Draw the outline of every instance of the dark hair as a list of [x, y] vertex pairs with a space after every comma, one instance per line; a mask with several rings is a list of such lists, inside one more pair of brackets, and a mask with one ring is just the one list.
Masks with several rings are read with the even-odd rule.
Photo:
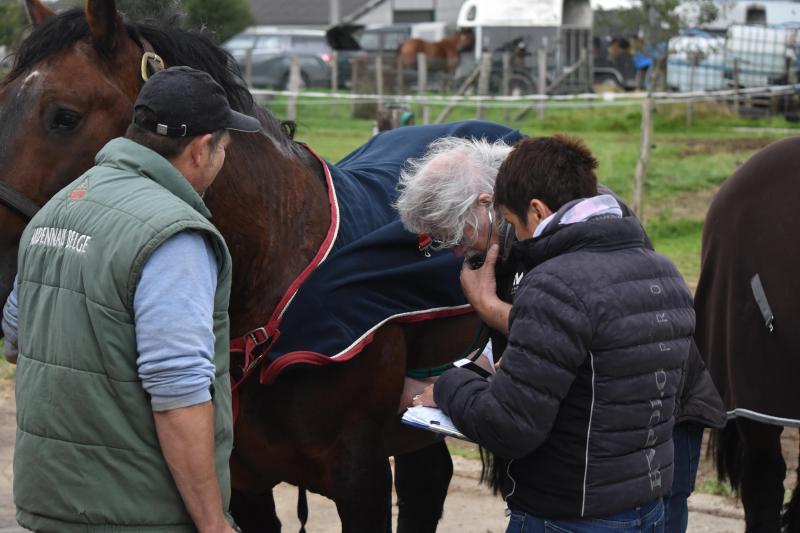
[[507, 207], [523, 221], [527, 223], [527, 210], [532, 199], [539, 199], [555, 212], [568, 202], [575, 199], [597, 196], [597, 179], [595, 173], [598, 163], [584, 143], [578, 138], [558, 134], [550, 137], [528, 138], [518, 143], [498, 170], [494, 193], [495, 203]]
[[[125, 134], [125, 137], [152, 150], [168, 160], [180, 155], [195, 137], [167, 137], [148, 130], [135, 123], [142, 120], [149, 122], [155, 122], [155, 117], [153, 112], [146, 108], [139, 107], [134, 113], [134, 120], [129, 126]], [[212, 133], [212, 142], [211, 149], [215, 149], [217, 145], [224, 135], [227, 130], [221, 129]]]

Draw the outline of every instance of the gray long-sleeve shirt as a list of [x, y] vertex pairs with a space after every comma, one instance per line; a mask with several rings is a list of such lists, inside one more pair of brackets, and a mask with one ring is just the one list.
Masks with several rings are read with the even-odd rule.
[[[217, 282], [217, 261], [212, 249], [204, 237], [198, 232], [184, 231], [167, 240], [155, 250], [145, 265], [134, 298], [134, 312], [138, 358], [138, 371], [144, 388], [151, 396], [152, 410], [161, 411], [186, 407], [210, 400], [210, 387], [214, 379], [214, 347], [213, 316], [214, 298]], [[16, 282], [3, 310], [2, 326], [5, 337], [5, 354], [7, 358], [16, 357], [18, 318]]]

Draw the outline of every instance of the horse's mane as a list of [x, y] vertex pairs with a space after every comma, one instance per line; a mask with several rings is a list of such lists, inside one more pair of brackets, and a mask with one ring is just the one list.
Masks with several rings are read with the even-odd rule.
[[[155, 23], [126, 23], [126, 28], [131, 38], [138, 42], [142, 37], [147, 40], [168, 65], [184, 65], [208, 72], [225, 90], [232, 108], [259, 118], [267, 134], [276, 142], [282, 143], [293, 152], [297, 152], [297, 146], [292, 140], [295, 129], [295, 123], [277, 119], [266, 110], [257, 107], [240, 73], [235, 61], [226, 51], [219, 47], [204, 33], [180, 29], [166, 21], [163, 26]], [[34, 65], [89, 36], [89, 29], [84, 12], [80, 9], [73, 9], [46, 19], [32, 30], [30, 35], [24, 40], [15, 56], [13, 68], [2, 83], [7, 84], [19, 77]]]

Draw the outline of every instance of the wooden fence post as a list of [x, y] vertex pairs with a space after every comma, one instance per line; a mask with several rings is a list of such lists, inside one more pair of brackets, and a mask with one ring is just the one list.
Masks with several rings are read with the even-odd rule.
[[738, 117], [740, 109], [739, 81], [739, 62], [738, 58], [733, 58], [733, 72], [734, 94], [734, 111]]
[[334, 97], [332, 100], [331, 110], [335, 112], [339, 100], [335, 97], [338, 93], [339, 78], [338, 65], [338, 51], [334, 50], [332, 51], [331, 66], [331, 90]]
[[[690, 75], [689, 80], [689, 93], [694, 92], [695, 86], [695, 80], [697, 65], [697, 58], [693, 58], [691, 61]], [[687, 128], [691, 128], [693, 123], [693, 103], [691, 95], [687, 101], [686, 116], [686, 124]]]
[[[481, 56], [480, 71], [478, 85], [478, 96], [487, 96], [489, 92], [489, 83], [491, 75], [491, 52], [485, 50]], [[477, 119], [482, 120], [485, 118], [485, 102], [482, 100], [478, 100], [477, 104], [476, 115]]]
[[[584, 92], [591, 92], [592, 88], [592, 82], [591, 63], [589, 60], [589, 56], [587, 48], [581, 48], [579, 55], [579, 61], [583, 68], [578, 71], [579, 82]], [[581, 78], [585, 78], [582, 81]]]
[[[351, 93], [357, 93], [359, 85], [358, 86], [359, 67], [360, 61], [354, 58], [351, 65]], [[356, 105], [356, 101], [354, 98], [351, 102], [351, 116], [355, 116]]]
[[399, 54], [396, 61], [396, 94], [400, 95], [404, 94], [404, 67], [402, 58]]
[[[547, 89], [547, 50], [543, 48], [537, 49], [538, 83], [538, 94], [546, 97]], [[542, 99], [538, 106], [538, 116], [540, 120], [544, 119], [545, 111], [545, 103]]]
[[652, 83], [651, 88], [643, 100], [642, 105], [641, 140], [640, 141], [640, 154], [636, 165], [633, 188], [633, 203], [632, 208], [635, 214], [642, 222], [644, 221], [643, 202], [643, 198], [644, 180], [649, 164], [651, 148], [652, 124]]
[[375, 59], [376, 90], [378, 99], [377, 104], [377, 108], [378, 112], [383, 111], [383, 96], [384, 92], [383, 83], [383, 56], [379, 53]]
[[[505, 51], [502, 56], [502, 79], [501, 94], [504, 96], [510, 96], [511, 62], [511, 52]], [[505, 123], [509, 122], [509, 108], [505, 106], [503, 114]]]
[[287, 120], [294, 121], [297, 119], [297, 94], [300, 89], [301, 77], [299, 59], [295, 54], [291, 58], [288, 88], [291, 94], [288, 99], [287, 106]]
[[[417, 53], [417, 64], [418, 96], [425, 99], [427, 90], [427, 75], [428, 71], [427, 66], [427, 56], [423, 53]], [[422, 123], [426, 125], [430, 123], [430, 107], [423, 103], [422, 106]]]

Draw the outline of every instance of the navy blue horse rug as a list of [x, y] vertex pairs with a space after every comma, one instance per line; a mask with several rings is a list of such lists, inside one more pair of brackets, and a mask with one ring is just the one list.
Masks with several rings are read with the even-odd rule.
[[[397, 186], [401, 170], [408, 159], [422, 156], [432, 141], [442, 137], [501, 139], [512, 145], [523, 137], [518, 130], [487, 122], [470, 121], [441, 125], [403, 128], [381, 133], [334, 165], [325, 164], [331, 208], [331, 226], [327, 237], [315, 259], [290, 287], [267, 326], [251, 335], [246, 344], [270, 343], [262, 359], [248, 364], [261, 364], [261, 383], [270, 383], [286, 368], [295, 365], [322, 365], [349, 360], [369, 344], [376, 329], [390, 321], [419, 321], [471, 312], [460, 288], [459, 276], [462, 260], [448, 251], [427, 253], [420, 249], [417, 236], [404, 229], [393, 206], [398, 194]], [[242, 351], [242, 342], [232, 341], [232, 349]]]

